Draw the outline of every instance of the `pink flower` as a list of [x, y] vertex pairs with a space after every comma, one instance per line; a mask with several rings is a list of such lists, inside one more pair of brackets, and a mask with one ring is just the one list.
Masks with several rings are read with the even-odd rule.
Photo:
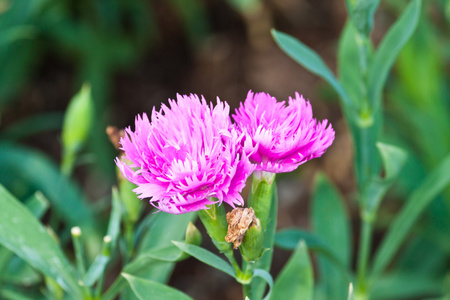
[[164, 104], [159, 112], [153, 109], [150, 122], [146, 114], [136, 117], [134, 133], [129, 126], [125, 131], [126, 135], [120, 142], [128, 164], [116, 157], [116, 163], [125, 177], [138, 187], [134, 190], [140, 198], [150, 198], [150, 203], [162, 211], [177, 214], [206, 209], [206, 205], [224, 201], [232, 206], [244, 204], [240, 193], [245, 185], [245, 181], [255, 168], [241, 148], [243, 136], [232, 125], [229, 115], [229, 105], [217, 99], [217, 106], [208, 105], [203, 97], [191, 94], [190, 96], [183, 96], [177, 95], [177, 101], [169, 99], [169, 108]]
[[321, 156], [332, 143], [336, 134], [327, 120], [318, 123], [314, 118], [310, 103], [297, 93], [294, 98], [289, 98], [288, 105], [284, 102], [277, 102], [276, 98], [264, 93], [253, 94], [250, 90], [246, 99], [233, 116], [237, 126], [240, 131], [248, 133], [252, 139], [252, 143], [244, 143], [245, 152], [249, 155], [252, 162], [257, 164], [256, 170], [261, 170], [274, 173], [290, 172], [294, 170], [300, 165], [311, 159]]

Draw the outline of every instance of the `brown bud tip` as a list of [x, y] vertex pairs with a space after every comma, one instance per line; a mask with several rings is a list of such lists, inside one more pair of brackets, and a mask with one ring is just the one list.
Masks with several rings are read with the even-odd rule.
[[123, 137], [124, 137], [125, 133], [123, 129], [119, 130], [117, 127], [113, 126], [108, 126], [106, 129], [106, 134], [108, 135], [109, 139], [116, 149], [119, 149], [120, 145], [120, 138]]
[[240, 246], [244, 237], [245, 233], [248, 229], [250, 227], [258, 224], [255, 214], [254, 210], [251, 208], [235, 208], [230, 212], [226, 214], [227, 221], [228, 225], [228, 230], [227, 235], [225, 238], [226, 242], [230, 243], [231, 241], [233, 244], [233, 248], [236, 249]]

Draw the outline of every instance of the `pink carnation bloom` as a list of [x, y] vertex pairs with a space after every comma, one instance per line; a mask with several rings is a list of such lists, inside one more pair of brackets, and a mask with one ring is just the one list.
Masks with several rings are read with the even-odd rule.
[[116, 159], [116, 163], [125, 177], [138, 187], [134, 190], [140, 198], [150, 198], [150, 203], [162, 211], [175, 214], [185, 213], [205, 209], [206, 205], [224, 201], [232, 206], [244, 204], [240, 194], [248, 177], [254, 169], [248, 158], [243, 152], [240, 145], [243, 135], [238, 132], [231, 123], [228, 104], [217, 100], [217, 106], [207, 104], [205, 99], [192, 94], [188, 96], [177, 95], [177, 101], [169, 99], [169, 108], [164, 104], [159, 112], [153, 109], [150, 122], [146, 114], [136, 117], [134, 133], [129, 126], [125, 131], [127, 135], [119, 141], [125, 153], [124, 160]]
[[328, 121], [317, 122], [314, 118], [310, 103], [297, 93], [294, 98], [289, 98], [288, 105], [284, 102], [277, 102], [276, 98], [264, 93], [254, 93], [249, 91], [246, 99], [233, 116], [238, 129], [251, 135], [252, 143], [246, 141], [244, 145], [245, 151], [249, 156], [251, 161], [257, 165], [256, 170], [260, 170], [275, 173], [289, 172], [295, 170], [298, 166], [315, 157], [320, 157], [333, 142], [335, 133]]

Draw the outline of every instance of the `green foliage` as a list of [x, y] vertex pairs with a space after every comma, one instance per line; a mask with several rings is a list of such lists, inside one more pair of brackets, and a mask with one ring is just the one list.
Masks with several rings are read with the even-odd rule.
[[82, 292], [75, 277], [74, 272], [59, 246], [46, 230], [32, 214], [16, 199], [4, 188], [0, 185], [0, 201], [2, 209], [0, 213], [0, 218], [2, 222], [0, 229], [0, 243], [12, 251], [31, 265], [55, 281], [70, 294], [73, 298], [81, 298]]
[[450, 168], [450, 156], [448, 155], [428, 176], [420, 186], [411, 194], [402, 210], [394, 221], [375, 256], [373, 270], [373, 276], [379, 276], [380, 274], [386, 267], [395, 254], [409, 232], [412, 226], [423, 211], [432, 200], [446, 187], [450, 184], [450, 174], [448, 171]]
[[376, 111], [380, 105], [382, 89], [394, 62], [400, 51], [413, 34], [418, 23], [422, 1], [420, 0], [413, 0], [386, 34], [374, 55], [373, 61], [368, 74], [369, 99], [371, 99], [373, 110]]
[[[325, 175], [320, 174], [316, 176], [312, 212], [311, 212], [314, 231], [324, 242], [328, 244], [333, 255], [341, 262], [344, 267], [348, 269], [350, 265], [351, 250], [351, 240], [349, 218], [342, 199], [338, 191], [331, 184]], [[319, 257], [319, 261], [320, 279], [319, 284], [324, 289], [328, 299], [343, 299], [347, 295], [348, 279], [342, 274], [342, 270], [331, 261], [325, 257]]]
[[312, 299], [313, 293], [314, 281], [313, 272], [306, 245], [303, 241], [300, 241], [297, 246], [291, 257], [282, 270], [275, 282], [273, 290], [271, 295], [271, 299], [292, 299], [305, 300]]
[[147, 280], [140, 278], [124, 273], [121, 275], [127, 280], [138, 299], [143, 300], [151, 298], [159, 299], [188, 300], [192, 298], [183, 293], [179, 291], [162, 284], [155, 281]]
[[211, 252], [203, 248], [193, 245], [186, 244], [181, 242], [173, 241], [173, 244], [185, 252], [206, 264], [207, 264], [233, 277], [237, 276], [236, 275], [232, 267], [225, 261]]

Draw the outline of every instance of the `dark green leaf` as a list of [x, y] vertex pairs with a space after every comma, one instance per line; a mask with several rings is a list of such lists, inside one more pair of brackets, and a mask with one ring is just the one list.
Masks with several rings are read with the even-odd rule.
[[390, 29], [381, 42], [376, 52], [368, 73], [369, 98], [372, 102], [373, 111], [375, 111], [379, 108], [381, 100], [381, 93], [390, 70], [394, 62], [400, 51], [413, 33], [417, 25], [420, 14], [422, 0], [413, 0], [408, 6], [399, 18]]
[[137, 298], [141, 300], [152, 299], [182, 300], [192, 300], [192, 298], [181, 292], [166, 285], [153, 281], [140, 278], [124, 273], [121, 274], [128, 282]]
[[313, 294], [314, 282], [312, 266], [309, 257], [308, 250], [304, 241], [300, 241], [293, 254], [280, 273], [277, 278], [272, 292], [271, 299], [290, 299], [307, 300], [312, 299]]
[[447, 187], [450, 182], [450, 155], [447, 155], [445, 159], [432, 171], [418, 188], [413, 192], [396, 218], [390, 227], [387, 234], [383, 240], [381, 245], [375, 256], [372, 276], [377, 276], [381, 274], [394, 256], [405, 239], [412, 226], [427, 206], [443, 189]]
[[76, 280], [74, 271], [54, 239], [50, 236], [46, 230], [32, 214], [4, 188], [0, 185], [0, 216], [1, 223], [0, 228], [0, 243], [26, 261], [32, 266], [54, 280], [70, 294], [77, 299], [82, 297], [82, 292]]
[[43, 132], [53, 130], [60, 130], [62, 126], [63, 120], [63, 114], [59, 112], [52, 112], [50, 113], [44, 113], [28, 117], [26, 119], [16, 122], [12, 125], [3, 130], [0, 134], [0, 139], [6, 139], [11, 141], [15, 141]]
[[194, 257], [202, 262], [211, 266], [235, 278], [236, 276], [235, 272], [232, 266], [224, 260], [211, 252], [203, 248], [193, 245], [187, 244], [182, 242], [172, 241], [172, 243], [183, 251]]
[[341, 268], [342, 270], [347, 271], [347, 270], [343, 263], [334, 253], [330, 246], [325, 243], [319, 236], [313, 233], [301, 230], [302, 229], [293, 228], [291, 229], [285, 229], [280, 231], [276, 233], [275, 240], [275, 246], [288, 250], [295, 250], [301, 240], [305, 242], [307, 246], [310, 250], [318, 252], [324, 255], [331, 261]]
[[[333, 254], [342, 262], [343, 266], [348, 269], [350, 265], [351, 250], [351, 241], [349, 219], [347, 212], [340, 194], [323, 174], [316, 175], [312, 211], [312, 219], [314, 231], [324, 242], [328, 244], [330, 249], [333, 249]], [[324, 285], [326, 295], [328, 299], [344, 299], [347, 297], [348, 279], [340, 268], [325, 257], [319, 257], [320, 283]]]

